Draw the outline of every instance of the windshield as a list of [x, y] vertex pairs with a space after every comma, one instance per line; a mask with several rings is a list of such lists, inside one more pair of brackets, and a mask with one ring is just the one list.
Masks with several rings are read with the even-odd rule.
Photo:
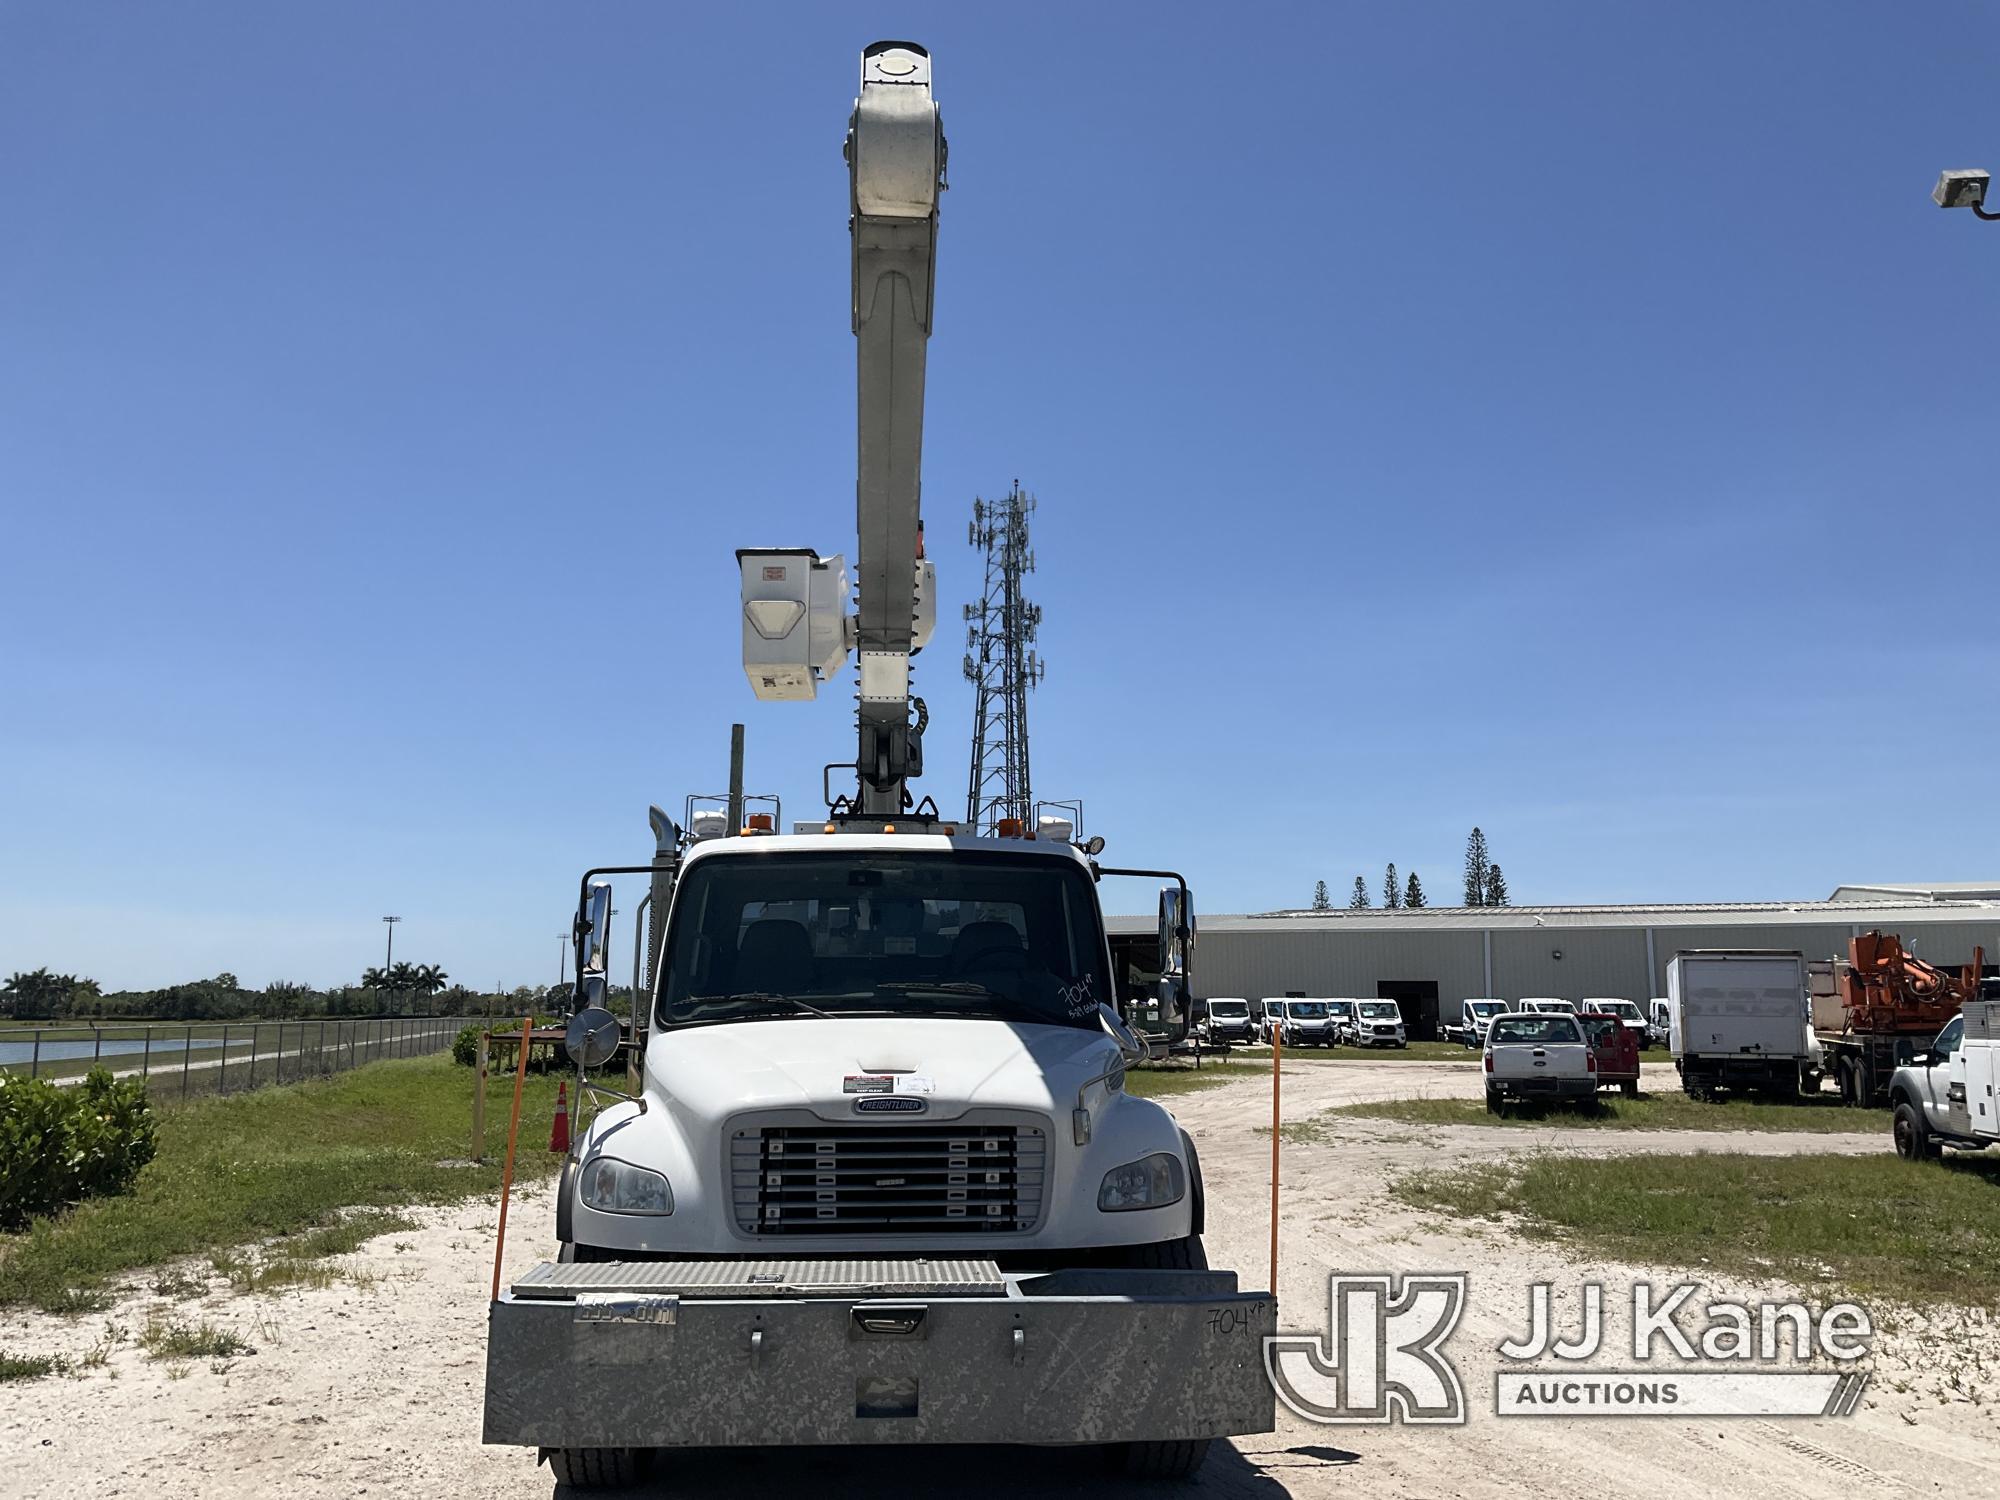
[[1505, 1006], [1503, 1002], [1489, 1000], [1468, 1002], [1468, 1007], [1472, 1015], [1481, 1019], [1487, 1019], [1497, 1014], [1504, 1012]]
[[1098, 1006], [1111, 998], [1106, 945], [1088, 876], [1071, 862], [963, 852], [910, 854], [827, 851], [709, 858], [691, 865], [677, 885], [663, 957], [658, 1019], [663, 1027], [780, 1017], [843, 1014], [965, 1016], [1098, 1028]]
[[1327, 1012], [1326, 1004], [1315, 1002], [1292, 1002], [1287, 1008], [1286, 1014], [1292, 1019], [1325, 1019]]
[[1209, 1002], [1209, 1011], [1212, 1016], [1233, 1018], [1247, 1016], [1248, 1012], [1247, 1002], [1240, 1000], [1217, 1000]]
[[1599, 1001], [1594, 1008], [1598, 1010], [1610, 1012], [1629, 1020], [1644, 1020], [1642, 1015], [1635, 1003], [1623, 1000]]
[[1578, 1043], [1581, 1039], [1574, 1019], [1564, 1014], [1508, 1016], [1496, 1019], [1489, 1028], [1489, 1038], [1492, 1045], [1521, 1044]]
[[1359, 1006], [1361, 1017], [1368, 1019], [1400, 1019], [1400, 1013], [1394, 1002], [1362, 1002]]

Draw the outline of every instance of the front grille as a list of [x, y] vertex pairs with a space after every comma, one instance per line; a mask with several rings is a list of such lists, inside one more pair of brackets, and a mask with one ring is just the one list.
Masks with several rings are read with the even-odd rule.
[[1046, 1136], [1039, 1127], [1011, 1124], [922, 1125], [884, 1122], [880, 1125], [799, 1124], [735, 1130], [731, 1138], [731, 1172], [736, 1220], [743, 1231], [759, 1235], [1021, 1233], [1033, 1229], [1040, 1216], [1046, 1169]]

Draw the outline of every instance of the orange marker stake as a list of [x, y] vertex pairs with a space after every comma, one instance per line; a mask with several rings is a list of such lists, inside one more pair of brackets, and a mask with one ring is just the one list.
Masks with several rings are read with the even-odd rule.
[[1278, 1290], [1280, 1136], [1281, 1126], [1281, 1060], [1282, 1044], [1281, 1031], [1274, 1028], [1272, 1036], [1273, 1077], [1272, 1104], [1270, 1270], [1269, 1285], [1274, 1299]]
[[502, 1194], [492, 1285], [491, 1300], [497, 1302], [500, 1294], [503, 1254], [511, 1185], [532, 1022], [530, 1016], [522, 1022], [516, 1079], [503, 1173]]

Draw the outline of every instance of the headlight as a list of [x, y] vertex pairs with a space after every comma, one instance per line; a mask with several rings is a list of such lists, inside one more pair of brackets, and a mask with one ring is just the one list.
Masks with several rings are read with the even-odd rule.
[[1185, 1193], [1185, 1172], [1179, 1160], [1170, 1153], [1158, 1153], [1114, 1169], [1104, 1177], [1098, 1197], [1100, 1211], [1112, 1212], [1163, 1207], [1180, 1201]]
[[670, 1214], [673, 1210], [673, 1199], [667, 1179], [660, 1173], [608, 1157], [596, 1157], [585, 1163], [581, 1171], [581, 1199], [586, 1206], [601, 1211], [632, 1214]]

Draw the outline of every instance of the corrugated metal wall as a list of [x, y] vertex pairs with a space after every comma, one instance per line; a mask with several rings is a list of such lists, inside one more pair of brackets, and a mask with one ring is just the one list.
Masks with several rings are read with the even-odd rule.
[[[1665, 965], [1677, 951], [1700, 948], [1794, 948], [1812, 959], [1844, 955], [1851, 927], [1840, 923], [1801, 923], [1771, 926], [1653, 927], [1653, 972], [1648, 976], [1646, 927], [1506, 928], [1492, 932], [1492, 985], [1485, 984], [1484, 932], [1474, 929], [1391, 932], [1375, 930], [1206, 930], [1201, 934], [1195, 969], [1196, 994], [1259, 999], [1298, 991], [1318, 997], [1374, 996], [1378, 981], [1432, 981], [1439, 986], [1441, 1013], [1450, 1018], [1459, 999], [1489, 994], [1508, 1000], [1542, 994], [1574, 1000], [1597, 994], [1641, 1000], [1664, 992]], [[1911, 921], [1901, 923], [1901, 934], [1926, 961], [1950, 966], [1971, 962], [1975, 945], [1984, 945], [1987, 963], [2000, 962], [2000, 923]]]
[[1236, 932], [1210, 930], [1200, 934], [1195, 971], [1197, 993], [1260, 999], [1299, 991], [1318, 997], [1374, 997], [1378, 980], [1437, 981], [1441, 1000], [1450, 1001], [1479, 994], [1483, 969], [1482, 934], [1476, 930], [1445, 933], [1341, 933], [1326, 931]]

